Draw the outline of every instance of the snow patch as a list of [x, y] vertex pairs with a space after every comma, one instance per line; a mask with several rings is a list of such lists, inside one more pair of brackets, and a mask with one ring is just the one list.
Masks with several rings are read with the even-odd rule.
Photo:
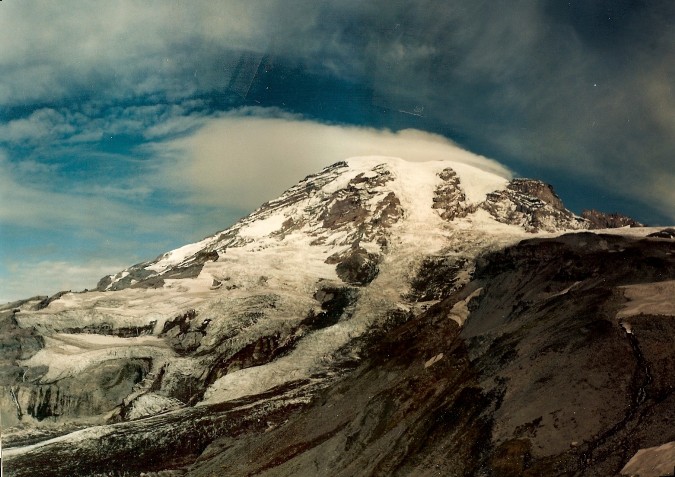
[[266, 218], [253, 221], [247, 224], [240, 229], [240, 235], [246, 237], [255, 238], [259, 238], [267, 236], [279, 230], [282, 226], [286, 218], [283, 213], [277, 213]]
[[675, 280], [624, 286], [620, 288], [628, 300], [618, 312], [617, 317], [620, 318], [644, 314], [675, 316]]
[[203, 249], [214, 240], [210, 237], [201, 241], [183, 246], [179, 248], [163, 254], [159, 260], [153, 264], [144, 268], [148, 270], [160, 273], [170, 267], [181, 263]]
[[425, 369], [433, 365], [442, 359], [444, 355], [442, 354], [444, 353], [441, 353], [437, 355], [428, 360], [424, 363], [424, 367]]
[[453, 319], [459, 326], [463, 326], [470, 313], [468, 306], [471, 300], [478, 296], [482, 293], [483, 288], [479, 288], [471, 293], [467, 298], [456, 303], [452, 308], [448, 314], [449, 318]]
[[675, 440], [659, 446], [637, 450], [637, 452], [624, 467], [621, 471], [621, 475], [637, 476], [644, 477], [656, 477], [672, 475], [675, 465]]

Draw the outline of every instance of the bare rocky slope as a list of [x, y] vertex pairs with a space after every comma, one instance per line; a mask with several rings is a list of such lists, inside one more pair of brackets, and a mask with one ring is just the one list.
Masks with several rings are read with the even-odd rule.
[[1, 403], [4, 473], [9, 476], [178, 475], [342, 476], [399, 475], [531, 476], [542, 475], [654, 475], [675, 442], [675, 351], [675, 242], [667, 229], [629, 228], [594, 231], [599, 225], [639, 225], [596, 213], [584, 219], [567, 210], [548, 184], [522, 179], [511, 181], [471, 165], [453, 162], [410, 163], [393, 158], [366, 157], [335, 164], [308, 178], [227, 230], [102, 279], [94, 291], [30, 299], [2, 306]]

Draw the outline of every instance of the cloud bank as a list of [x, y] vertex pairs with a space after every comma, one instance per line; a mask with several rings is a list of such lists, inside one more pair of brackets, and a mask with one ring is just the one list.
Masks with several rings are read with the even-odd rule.
[[352, 157], [370, 155], [394, 156], [411, 161], [451, 160], [470, 164], [509, 178], [511, 171], [497, 162], [462, 149], [444, 137], [412, 129], [395, 132], [365, 128], [331, 125], [297, 119], [229, 116], [210, 120], [200, 129], [190, 136], [155, 144], [151, 147], [161, 161], [166, 181], [174, 190], [189, 191], [187, 200], [191, 203], [215, 206], [227, 205], [252, 210], [263, 202], [274, 198], [303, 177], [333, 163]]

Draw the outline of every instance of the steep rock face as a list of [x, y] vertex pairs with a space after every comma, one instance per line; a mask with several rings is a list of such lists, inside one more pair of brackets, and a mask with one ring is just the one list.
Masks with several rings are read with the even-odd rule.
[[44, 347], [44, 339], [32, 329], [23, 329], [19, 327], [15, 317], [17, 308], [14, 307], [23, 305], [23, 303], [12, 303], [0, 312], [0, 363], [0, 382], [2, 386], [0, 394], [0, 419], [4, 426], [12, 426], [19, 423], [23, 413], [17, 400], [16, 392], [8, 385], [22, 381], [26, 371], [19, 365], [19, 361], [28, 359]]
[[380, 260], [380, 255], [372, 253], [361, 247], [354, 247], [347, 252], [329, 257], [326, 261], [328, 263], [337, 263], [336, 268], [336, 272], [339, 278], [346, 283], [351, 284], [366, 285], [373, 281], [377, 276], [379, 272], [378, 264]]
[[506, 189], [490, 193], [481, 207], [486, 210], [498, 221], [511, 224], [517, 224], [531, 232], [544, 231], [553, 232], [563, 229], [588, 229], [590, 225], [588, 221], [573, 214], [564, 207], [560, 198], [556, 195], [551, 186], [542, 182], [528, 179], [515, 179], [509, 183]]

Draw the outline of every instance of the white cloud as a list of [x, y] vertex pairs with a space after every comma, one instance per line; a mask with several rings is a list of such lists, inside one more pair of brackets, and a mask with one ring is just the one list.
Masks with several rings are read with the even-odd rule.
[[58, 260], [45, 260], [34, 262], [30, 260], [23, 260], [10, 262], [6, 267], [8, 273], [0, 274], [0, 304], [37, 295], [52, 295], [57, 292], [65, 290], [80, 291], [86, 288], [91, 289], [95, 288], [99, 279], [108, 274], [115, 273], [129, 265], [113, 260], [91, 260], [87, 262]]
[[227, 205], [251, 210], [267, 200], [274, 198], [305, 176], [316, 172], [325, 166], [354, 156], [375, 155], [395, 156], [411, 161], [452, 160], [467, 163], [509, 177], [510, 171], [497, 162], [464, 150], [443, 137], [416, 130], [405, 130], [398, 132], [365, 128], [329, 125], [295, 119], [230, 116], [208, 120], [203, 127], [186, 137], [153, 144], [152, 148], [163, 160], [160, 173], [166, 177], [166, 184], [178, 190], [188, 191], [192, 203], [217, 206]]
[[47, 140], [51, 138], [73, 133], [75, 129], [73, 125], [69, 124], [64, 116], [56, 110], [48, 108], [45, 108], [35, 111], [27, 117], [10, 121], [6, 123], [0, 123], [0, 142], [19, 143], [23, 142], [42, 141]]
[[117, 2], [89, 1], [75, 1], [64, 4], [37, 0], [33, 2], [5, 2], [0, 17], [0, 68], [4, 72], [0, 91], [0, 104], [39, 100], [54, 100], [77, 92], [98, 91], [107, 84], [109, 94], [127, 97], [140, 94], [171, 93], [178, 97], [189, 96], [195, 87], [213, 80], [206, 72], [212, 65], [203, 65], [198, 72], [206, 75], [187, 85], [184, 80], [193, 71], [187, 71], [200, 65], [188, 47], [198, 45], [202, 54], [209, 55], [209, 45], [234, 49], [248, 49], [263, 48], [269, 45], [269, 29], [265, 25], [273, 20], [267, 8], [261, 8], [257, 3], [240, 0], [221, 2], [194, 0], [187, 4], [176, 0], [141, 2], [122, 0]]

